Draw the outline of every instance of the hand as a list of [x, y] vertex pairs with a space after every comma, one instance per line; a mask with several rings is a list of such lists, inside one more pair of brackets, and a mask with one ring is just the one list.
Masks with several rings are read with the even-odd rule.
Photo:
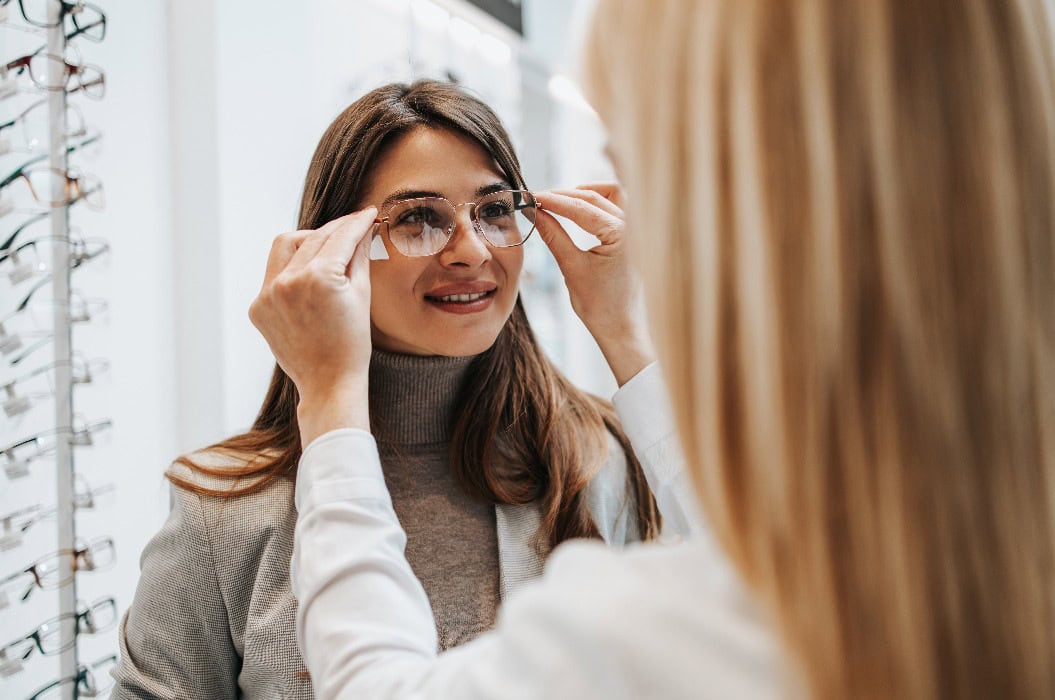
[[[536, 197], [541, 207], [536, 222], [539, 233], [553, 254], [565, 279], [573, 309], [596, 340], [620, 386], [655, 359], [648, 329], [642, 287], [630, 264], [625, 236], [624, 194], [615, 182], [540, 192]], [[577, 247], [553, 214], [568, 219], [598, 239], [600, 244], [584, 252]]]
[[371, 350], [368, 236], [377, 213], [374, 207], [336, 219], [315, 231], [302, 231], [278, 236], [273, 243], [262, 289], [249, 308], [250, 319], [268, 343], [278, 363], [295, 384], [300, 395], [298, 413], [303, 447], [323, 433], [339, 427], [369, 428], [367, 387]]

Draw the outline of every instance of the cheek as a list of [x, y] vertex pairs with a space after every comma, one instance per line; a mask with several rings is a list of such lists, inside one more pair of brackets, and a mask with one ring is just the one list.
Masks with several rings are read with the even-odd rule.
[[384, 320], [399, 315], [400, 309], [406, 309], [409, 300], [415, 296], [415, 285], [421, 272], [417, 265], [407, 264], [412, 262], [404, 258], [384, 261], [372, 261], [370, 265], [371, 299], [371, 309], [374, 322], [383, 324]]
[[518, 247], [494, 252], [494, 260], [502, 267], [504, 274], [507, 288], [515, 292], [523, 265], [524, 257], [523, 247]]

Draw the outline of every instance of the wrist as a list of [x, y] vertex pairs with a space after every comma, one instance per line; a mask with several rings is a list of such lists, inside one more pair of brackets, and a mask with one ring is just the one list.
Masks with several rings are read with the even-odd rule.
[[594, 336], [616, 380], [618, 386], [621, 387], [646, 367], [655, 361], [655, 351], [649, 335], [645, 332], [608, 338]]
[[318, 437], [330, 431], [345, 428], [356, 428], [369, 431], [368, 383], [366, 377], [307, 391], [301, 393], [297, 408], [297, 415], [301, 438], [301, 447], [305, 448]]

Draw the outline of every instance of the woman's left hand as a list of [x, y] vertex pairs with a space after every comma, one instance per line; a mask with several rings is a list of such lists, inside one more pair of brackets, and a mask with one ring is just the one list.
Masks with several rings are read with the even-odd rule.
[[[620, 386], [653, 361], [654, 354], [648, 330], [641, 285], [630, 264], [625, 236], [624, 194], [617, 183], [582, 185], [574, 189], [557, 189], [535, 193], [541, 207], [536, 222], [539, 233], [555, 257], [569, 291], [572, 307], [597, 342]], [[578, 248], [554, 215], [566, 218], [600, 240], [600, 244], [586, 251]]]

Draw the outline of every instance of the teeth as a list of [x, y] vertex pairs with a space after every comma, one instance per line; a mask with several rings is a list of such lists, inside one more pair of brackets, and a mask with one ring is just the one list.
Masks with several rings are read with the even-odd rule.
[[452, 295], [440, 297], [436, 299], [441, 302], [465, 302], [474, 301], [487, 295], [487, 291], [482, 293]]

